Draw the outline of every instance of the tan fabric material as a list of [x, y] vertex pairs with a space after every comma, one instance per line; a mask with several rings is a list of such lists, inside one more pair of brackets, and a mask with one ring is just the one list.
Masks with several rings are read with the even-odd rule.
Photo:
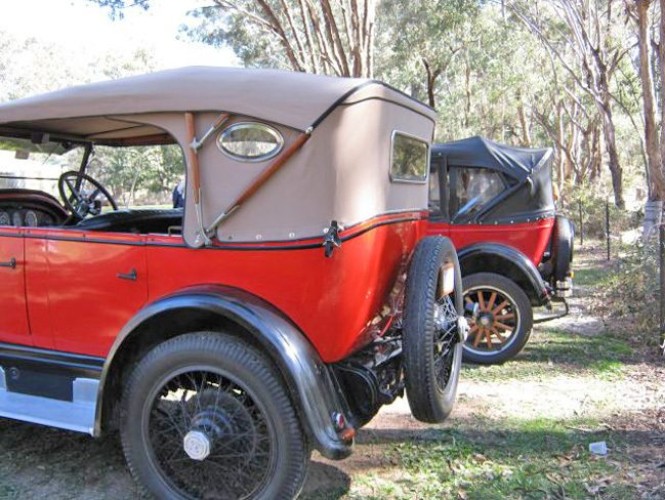
[[[238, 121], [256, 121], [270, 124], [283, 135], [286, 150], [301, 133], [351, 90], [361, 86], [332, 111], [314, 131], [309, 141], [239, 209], [218, 227], [217, 238], [223, 242], [251, 242], [284, 241], [322, 236], [333, 220], [347, 227], [385, 213], [407, 210], [424, 210], [427, 206], [427, 184], [392, 182], [389, 175], [393, 132], [399, 131], [431, 143], [435, 117], [433, 110], [382, 84], [360, 80], [341, 79], [287, 72], [220, 68], [187, 68], [116, 81], [77, 87], [0, 106], [0, 129], [14, 127], [63, 133], [84, 138], [140, 140], [164, 131], [168, 132], [184, 151], [190, 146], [185, 125], [185, 112], [195, 112], [196, 138], [201, 138], [223, 111], [233, 115], [221, 130]], [[251, 163], [238, 161], [222, 153], [216, 144], [218, 131], [198, 152], [201, 174], [203, 223], [207, 228], [274, 160]], [[200, 246], [192, 185], [188, 181], [183, 235], [190, 246]], [[191, 165], [187, 165], [187, 179], [191, 180]]]
[[[73, 87], [50, 93], [18, 100], [0, 105], [0, 125], [19, 122], [24, 128], [39, 128], [39, 122], [69, 118], [93, 117], [141, 113], [184, 111], [225, 111], [283, 124], [301, 130], [307, 129], [326, 110], [349, 91], [369, 82], [368, 89], [362, 92], [384, 94], [388, 91], [380, 84], [360, 79], [337, 78], [286, 71], [211, 67], [189, 67], [122, 79]], [[63, 124], [63, 130], [79, 132], [80, 128], [70, 121]], [[414, 101], [406, 99], [408, 107], [428, 109]], [[57, 130], [56, 122], [48, 122], [49, 130]], [[394, 97], [399, 94], [389, 91]]]

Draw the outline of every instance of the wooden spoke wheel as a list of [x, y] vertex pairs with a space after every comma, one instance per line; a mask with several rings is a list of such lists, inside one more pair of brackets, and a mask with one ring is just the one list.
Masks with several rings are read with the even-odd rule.
[[530, 335], [533, 322], [533, 315], [529, 300], [525, 293], [517, 284], [505, 277], [494, 273], [477, 273], [464, 278], [463, 283], [465, 304], [477, 304], [477, 314], [470, 322], [469, 334], [464, 347], [464, 359], [475, 363], [486, 364], [502, 363], [513, 357], [522, 350]]

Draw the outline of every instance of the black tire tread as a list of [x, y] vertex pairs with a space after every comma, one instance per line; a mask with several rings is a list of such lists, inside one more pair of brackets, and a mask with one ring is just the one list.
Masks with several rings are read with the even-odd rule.
[[[442, 407], [437, 382], [434, 378], [434, 360], [431, 352], [435, 327], [434, 322], [434, 302], [428, 298], [435, 297], [438, 278], [438, 270], [441, 264], [442, 256], [450, 252], [456, 256], [451, 240], [441, 237], [427, 237], [420, 241], [413, 255], [407, 278], [403, 333], [403, 347], [406, 393], [413, 416], [420, 421], [434, 423], [443, 421], [452, 409], [452, 404]], [[459, 263], [456, 267], [456, 277], [460, 280]], [[457, 377], [451, 390], [456, 391]], [[462, 308], [458, 305], [458, 314]]]
[[[280, 409], [277, 419], [282, 422], [290, 437], [288, 450], [285, 455], [289, 457], [288, 469], [284, 475], [289, 479], [282, 482], [284, 486], [279, 492], [266, 494], [265, 498], [290, 499], [297, 496], [305, 480], [310, 453], [294, 408], [277, 374], [263, 355], [248, 344], [232, 336], [214, 332], [195, 332], [175, 337], [156, 346], [141, 360], [132, 373], [123, 393], [122, 406], [122, 416], [124, 421], [127, 417], [131, 396], [136, 387], [141, 385], [152, 369], [153, 364], [162, 362], [172, 356], [185, 356], [192, 353], [207, 353], [213, 355], [222, 355], [233, 363], [245, 367], [260, 379], [274, 399], [272, 403]], [[152, 495], [151, 489], [145, 485], [141, 465], [135, 461], [132, 449], [134, 445], [127, 434], [126, 425], [121, 425], [121, 441], [129, 470], [145, 494]]]

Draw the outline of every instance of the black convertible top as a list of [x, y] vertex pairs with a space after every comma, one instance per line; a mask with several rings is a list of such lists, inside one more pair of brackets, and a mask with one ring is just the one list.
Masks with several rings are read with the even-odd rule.
[[532, 172], [547, 162], [553, 152], [551, 148], [531, 149], [515, 147], [497, 143], [479, 136], [476, 136], [441, 144], [432, 145], [432, 158], [445, 157], [448, 166], [482, 167], [500, 171], [515, 179], [522, 181], [528, 177]]
[[[466, 170], [476, 168], [483, 168], [498, 172], [503, 176], [506, 188], [496, 196], [473, 210], [457, 212], [455, 207], [443, 205], [444, 217], [452, 217], [453, 223], [473, 223], [490, 224], [526, 222], [554, 216], [555, 210], [551, 177], [551, 167], [553, 156], [552, 148], [528, 149], [499, 144], [482, 137], [476, 136], [447, 143], [433, 145], [431, 152], [431, 172], [442, 169], [448, 172], [459, 169]], [[455, 175], [443, 183], [450, 192], [457, 188], [457, 184], [450, 186], [445, 182], [459, 183], [463, 181]], [[453, 213], [448, 214], [450, 209]]]

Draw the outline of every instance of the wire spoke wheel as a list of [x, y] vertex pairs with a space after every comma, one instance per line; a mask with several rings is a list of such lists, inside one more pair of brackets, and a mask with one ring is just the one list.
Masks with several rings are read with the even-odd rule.
[[147, 421], [150, 444], [156, 463], [170, 479], [174, 487], [186, 497], [203, 498], [249, 498], [262, 487], [274, 466], [273, 437], [263, 412], [245, 388], [221, 374], [207, 371], [188, 371], [172, 377], [158, 389]]
[[532, 326], [532, 310], [528, 298], [523, 290], [512, 281], [500, 275], [489, 273], [479, 273], [464, 277], [464, 300], [467, 305], [475, 305], [477, 312], [473, 318], [469, 318], [469, 334], [464, 345], [464, 360], [485, 364], [500, 363], [511, 358], [519, 352], [529, 338]]
[[436, 380], [439, 390], [443, 391], [453, 375], [455, 363], [455, 346], [459, 343], [458, 322], [458, 314], [453, 299], [448, 295], [438, 298], [434, 309], [434, 322], [436, 330], [434, 336], [434, 360]]
[[129, 469], [138, 482], [155, 498], [182, 499], [284, 499], [296, 497], [304, 481], [310, 451], [295, 410], [280, 378], [264, 355], [241, 340], [220, 333], [199, 332], [179, 336], [159, 344], [144, 356], [134, 370], [124, 392], [121, 437]]

